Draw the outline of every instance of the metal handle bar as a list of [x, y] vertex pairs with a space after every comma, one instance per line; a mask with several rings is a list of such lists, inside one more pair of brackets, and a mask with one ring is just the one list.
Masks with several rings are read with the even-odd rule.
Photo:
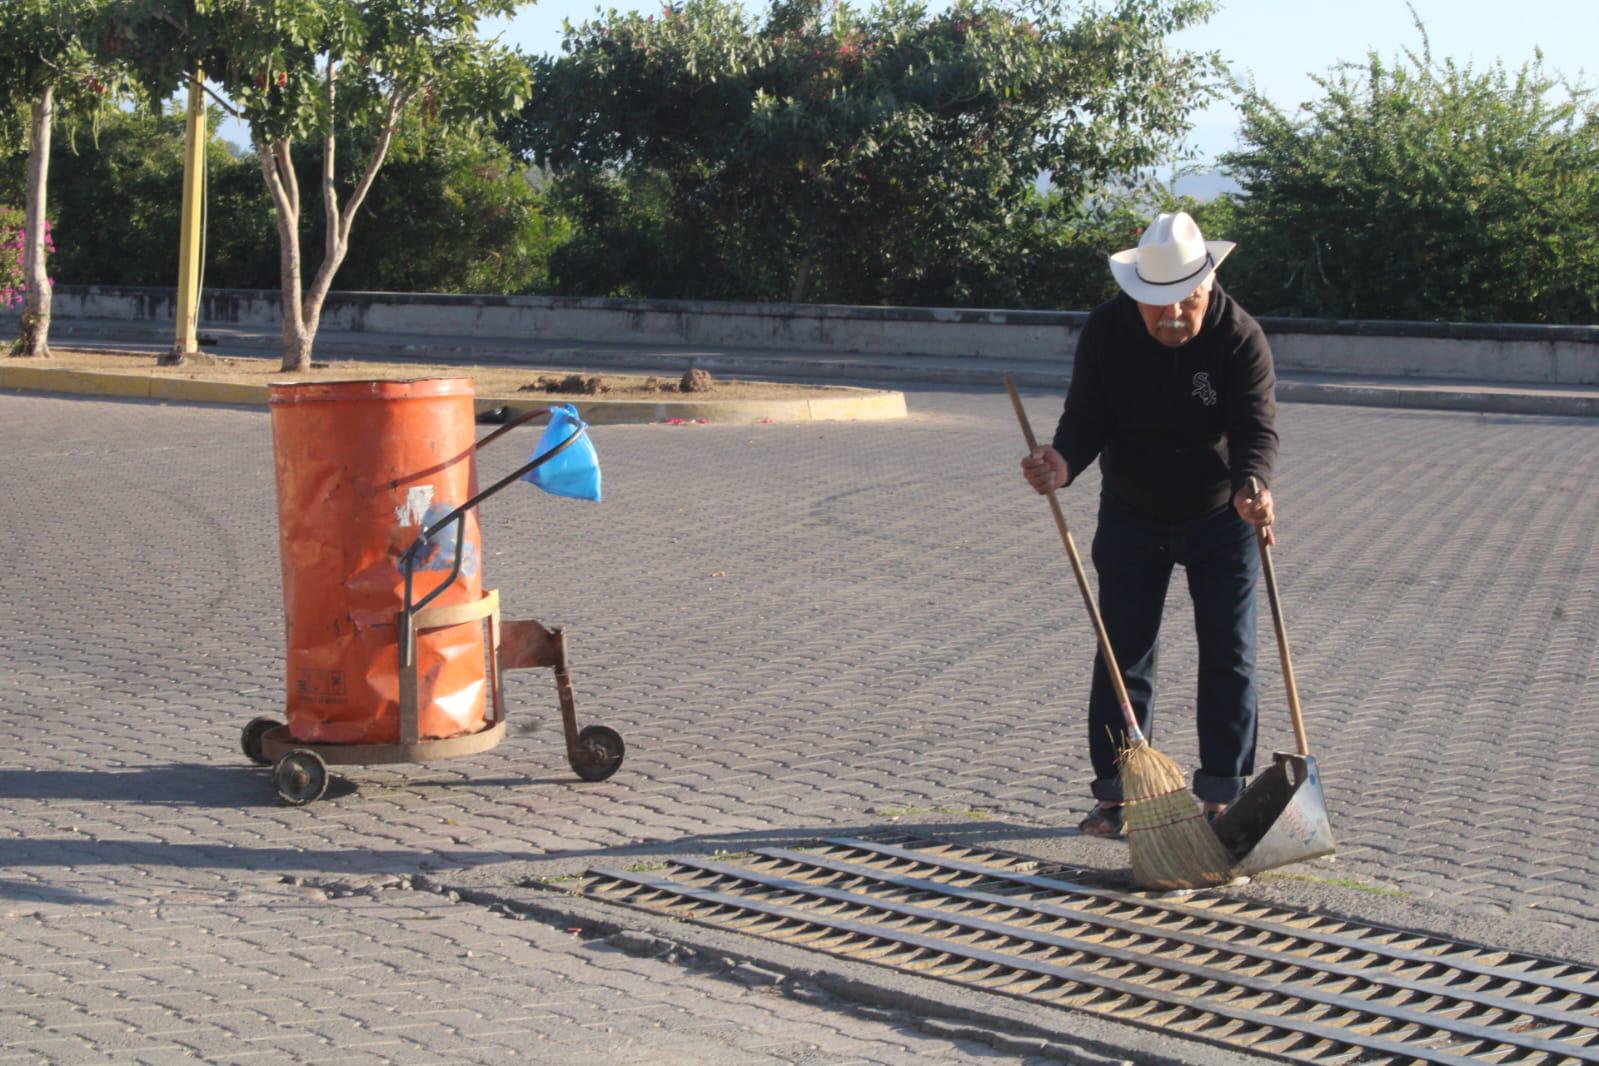
[[510, 431], [536, 418], [553, 413], [551, 408], [528, 411], [496, 429], [475, 444], [475, 449], [479, 450]]
[[[404, 607], [399, 645], [399, 665], [404, 667], [410, 664], [414, 651], [411, 618], [452, 585], [459, 575], [464, 554], [464, 518], [467, 512], [504, 488], [561, 453], [586, 432], [587, 426], [581, 426], [560, 443], [475, 495], [424, 530], [401, 557], [400, 562], [404, 577]], [[419, 602], [412, 603], [414, 572], [417, 553], [440, 531], [453, 525], [460, 525], [455, 538], [454, 558], [449, 576]], [[551, 413], [546, 409], [528, 413], [485, 438], [477, 447], [487, 443], [503, 433], [538, 416]]]

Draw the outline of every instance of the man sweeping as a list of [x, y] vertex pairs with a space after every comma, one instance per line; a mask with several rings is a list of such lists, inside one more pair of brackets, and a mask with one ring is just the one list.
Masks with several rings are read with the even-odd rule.
[[[1254, 527], [1270, 527], [1274, 516], [1270, 485], [1277, 451], [1273, 357], [1259, 325], [1216, 282], [1216, 270], [1235, 246], [1229, 241], [1206, 241], [1190, 215], [1161, 213], [1145, 230], [1137, 247], [1110, 256], [1109, 267], [1122, 292], [1092, 312], [1080, 336], [1067, 401], [1051, 446], [1036, 447], [1021, 463], [1025, 479], [1041, 494], [1070, 485], [1098, 458], [1103, 485], [1092, 551], [1105, 627], [1141, 727], [1152, 740], [1158, 635], [1173, 566], [1184, 567], [1200, 646], [1197, 715], [1200, 762], [1192, 787], [1212, 819], [1238, 796], [1253, 771], [1257, 713], [1255, 676], [1256, 584], [1261, 570]], [[1087, 835], [1121, 836], [1124, 820], [1116, 753], [1126, 743], [1123, 718], [1101, 655], [1096, 656], [1088, 715], [1095, 805], [1078, 827]]]

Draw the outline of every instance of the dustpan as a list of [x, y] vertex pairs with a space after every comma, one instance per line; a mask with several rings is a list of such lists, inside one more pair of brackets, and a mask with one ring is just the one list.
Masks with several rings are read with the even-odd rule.
[[1232, 875], [1248, 875], [1334, 853], [1335, 848], [1317, 763], [1309, 751], [1275, 575], [1265, 529], [1256, 532], [1298, 749], [1297, 753], [1274, 753], [1272, 766], [1261, 773], [1215, 823], [1216, 834], [1233, 861]]
[[1316, 759], [1309, 754], [1275, 753], [1273, 765], [1258, 775], [1236, 802], [1220, 817], [1214, 827], [1220, 841], [1233, 860], [1232, 876], [1248, 875], [1334, 853], [1335, 849]]

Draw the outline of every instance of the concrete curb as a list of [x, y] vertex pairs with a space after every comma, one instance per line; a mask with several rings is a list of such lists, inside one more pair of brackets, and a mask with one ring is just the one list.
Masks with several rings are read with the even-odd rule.
[[1281, 402], [1485, 413], [1579, 417], [1599, 417], [1599, 393], [1563, 393], [1539, 390], [1534, 387], [1519, 391], [1489, 385], [1474, 389], [1443, 386], [1408, 386], [1397, 381], [1391, 385], [1353, 384], [1301, 381], [1279, 378], [1276, 397]]
[[[583, 418], [591, 424], [647, 424], [676, 420], [722, 424], [785, 423], [905, 419], [908, 413], [903, 392], [829, 385], [843, 395], [786, 400], [605, 400], [553, 395], [477, 396], [474, 404], [479, 412], [504, 407], [515, 413], [566, 401], [579, 403]], [[264, 406], [268, 403], [268, 386], [50, 367], [0, 365], [0, 389], [50, 392], [93, 397], [148, 399], [172, 402]]]
[[[477, 359], [532, 362], [552, 368], [650, 373], [678, 369], [691, 357], [701, 368], [726, 376], [745, 375], [824, 383], [830, 388], [851, 388], [843, 382], [925, 385], [1000, 389], [1003, 375], [1010, 372], [1019, 387], [1064, 392], [1071, 378], [1071, 366], [1018, 362], [997, 365], [979, 360], [931, 359], [726, 352], [670, 352], [554, 347], [533, 352], [490, 348], [474, 349]], [[1599, 389], [1499, 383], [1278, 373], [1278, 402], [1515, 415], [1599, 418]], [[764, 401], [761, 410], [742, 410], [740, 401], [680, 401], [669, 404], [640, 401], [595, 401], [580, 404], [594, 424], [659, 422], [674, 418], [730, 423], [892, 419], [905, 417], [903, 393], [857, 387], [857, 396], [816, 401]], [[131, 396], [186, 402], [249, 404], [265, 402], [245, 393], [249, 386], [228, 386], [242, 391], [228, 394], [218, 382], [199, 396], [185, 379], [153, 379], [149, 392], [127, 382], [109, 382], [90, 395]], [[425, 345], [364, 345], [340, 343], [340, 354], [366, 359], [435, 359], [447, 366], [460, 351]], [[0, 362], [0, 387], [81, 393], [87, 390], [40, 384], [20, 371], [62, 373], [48, 367], [7, 367]], [[550, 403], [548, 396], [532, 402], [524, 393], [489, 404], [520, 409]], [[128, 349], [96, 348], [91, 344], [72, 346], [108, 354], [128, 354]], [[80, 371], [95, 378], [124, 377], [95, 371]]]
[[[860, 354], [768, 351], [661, 350], [644, 347], [574, 346], [555, 342], [535, 349], [478, 345], [471, 350], [473, 359], [495, 365], [522, 364], [588, 371], [677, 372], [690, 360], [703, 369], [727, 376], [769, 377], [831, 384], [856, 383], [886, 386], [909, 384], [1000, 389], [1003, 375], [1009, 373], [1020, 387], [1065, 392], [1071, 376], [1070, 360], [1049, 363], [1022, 359], [1006, 361], [916, 356], [864, 356]], [[1278, 370], [1278, 398], [1281, 402], [1443, 411], [1599, 418], [1599, 387], [1563, 386], [1394, 376], [1321, 374]], [[347, 334], [336, 343], [341, 355], [370, 360], [426, 360], [447, 365], [461, 358], [461, 349], [415, 339], [402, 343], [367, 343]], [[269, 351], [242, 335], [225, 340], [227, 348], [254, 356]], [[127, 349], [99, 349], [112, 354], [125, 354]]]
[[[353, 341], [446, 344], [465, 354], [485, 343], [523, 347], [568, 338], [600, 343], [700, 349], [787, 350], [832, 356], [843, 352], [895, 359], [908, 355], [987, 361], [1054, 361], [1071, 350], [1089, 312], [992, 308], [864, 306], [516, 295], [330, 292], [321, 318], [321, 335], [341, 334]], [[1473, 381], [1599, 388], [1599, 326], [1276, 318], [1259, 319], [1275, 352], [1279, 371], [1360, 376], [1466, 377]], [[98, 323], [99, 330], [145, 324], [164, 327], [169, 344], [176, 292], [166, 287], [68, 285], [56, 288], [52, 308], [57, 321]], [[256, 333], [263, 340], [280, 329], [281, 294], [273, 290], [208, 289], [203, 295], [202, 322]]]

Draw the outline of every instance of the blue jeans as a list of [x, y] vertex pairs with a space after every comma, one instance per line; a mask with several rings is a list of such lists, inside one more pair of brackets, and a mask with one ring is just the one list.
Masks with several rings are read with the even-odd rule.
[[[1173, 565], [1185, 567], [1200, 649], [1196, 711], [1201, 765], [1193, 777], [1193, 790], [1202, 800], [1228, 804], [1238, 796], [1253, 771], [1258, 705], [1255, 680], [1256, 586], [1261, 570], [1254, 528], [1240, 518], [1230, 504], [1199, 519], [1175, 525], [1152, 523], [1108, 495], [1102, 495], [1097, 529], [1092, 546], [1102, 616], [1142, 732], [1154, 741], [1153, 703], [1159, 630]], [[1126, 739], [1123, 717], [1101, 655], [1096, 655], [1090, 698], [1089, 735], [1096, 798], [1116, 803], [1123, 799], [1115, 755]]]

